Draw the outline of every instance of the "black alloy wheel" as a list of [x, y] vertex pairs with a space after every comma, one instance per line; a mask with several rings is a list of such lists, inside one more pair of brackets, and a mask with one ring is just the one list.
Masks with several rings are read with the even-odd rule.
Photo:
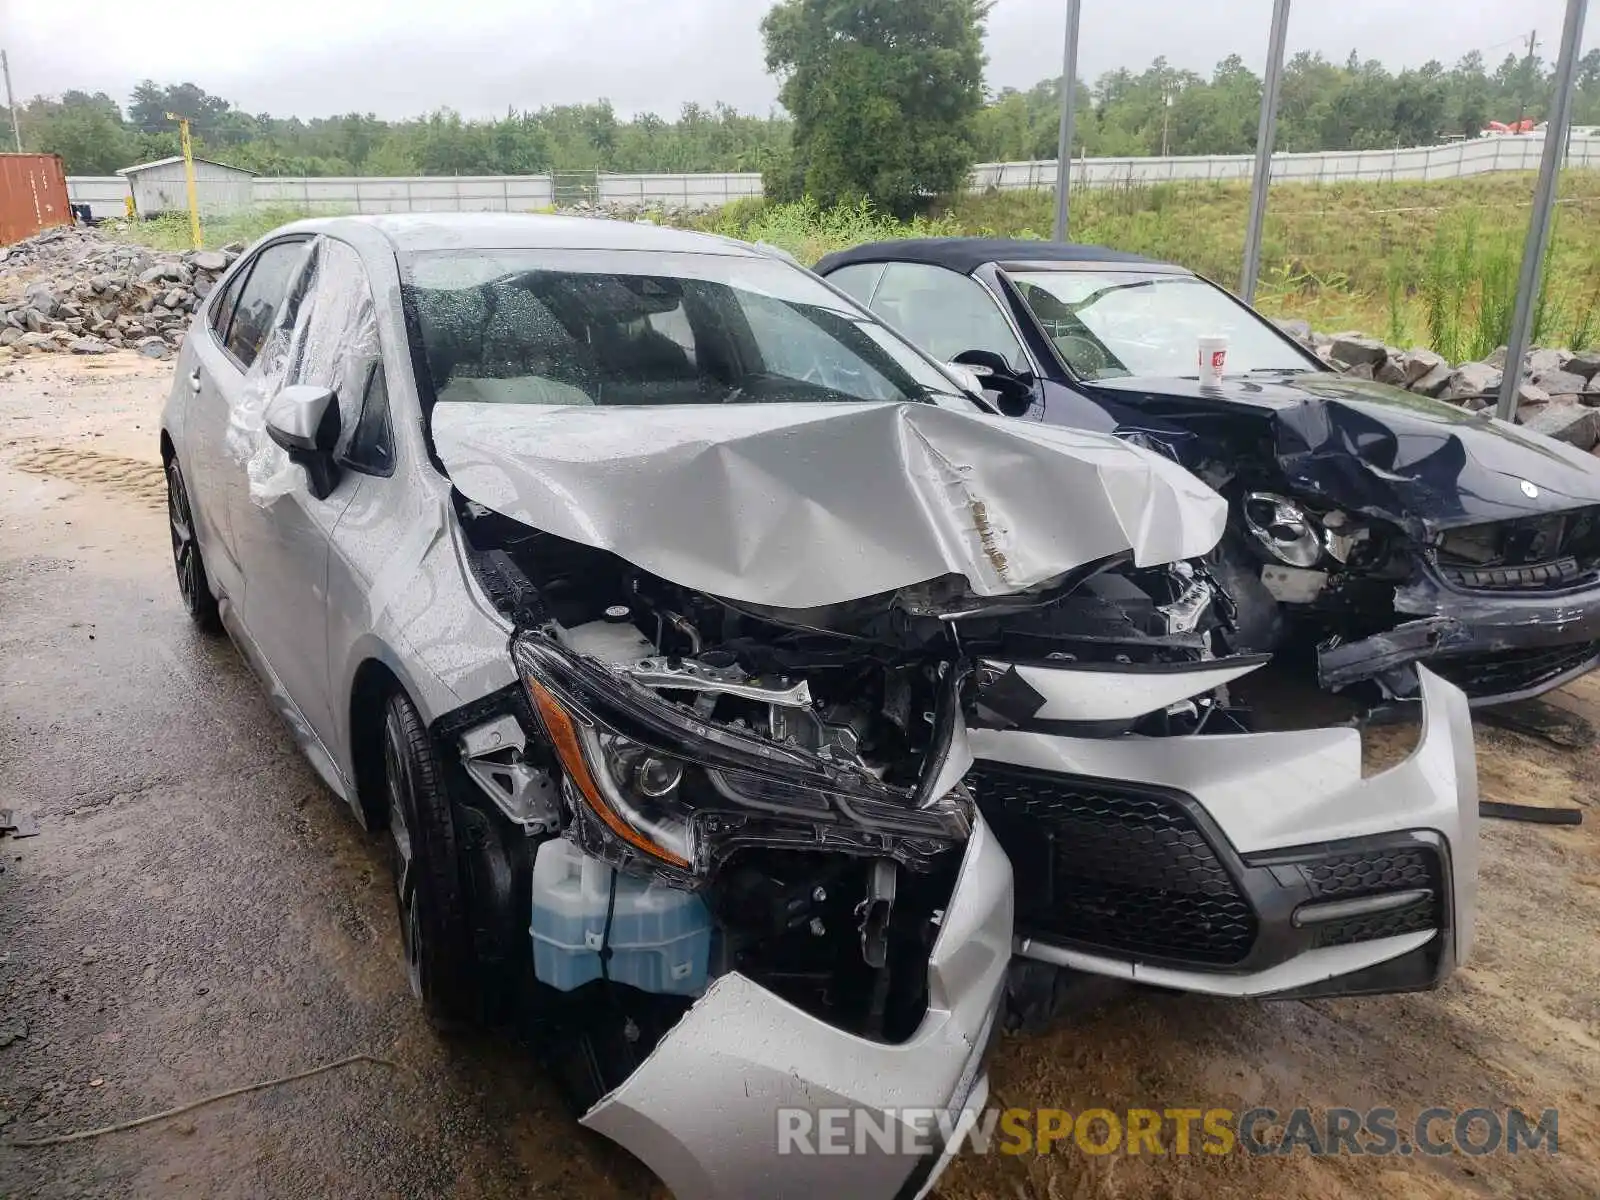
[[442, 770], [419, 713], [403, 692], [390, 695], [384, 712], [383, 761], [392, 864], [406, 970], [413, 993], [421, 1000], [427, 1016], [439, 1028], [451, 1028], [471, 1022], [476, 1015], [473, 939], [459, 865], [456, 832]]
[[206, 632], [216, 632], [222, 627], [216, 599], [211, 592], [196, 535], [191, 505], [178, 463], [175, 458], [167, 464], [166, 470], [169, 523], [175, 571], [184, 608], [193, 623]]

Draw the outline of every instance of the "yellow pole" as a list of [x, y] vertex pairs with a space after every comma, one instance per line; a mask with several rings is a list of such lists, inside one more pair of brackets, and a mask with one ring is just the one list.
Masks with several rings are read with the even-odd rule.
[[203, 241], [197, 194], [190, 128], [188, 119], [171, 113], [166, 113], [167, 118], [179, 122], [181, 146], [184, 161], [193, 250], [203, 249]]

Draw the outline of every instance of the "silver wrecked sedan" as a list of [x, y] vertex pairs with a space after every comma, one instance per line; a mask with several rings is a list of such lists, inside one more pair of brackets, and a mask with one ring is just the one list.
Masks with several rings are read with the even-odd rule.
[[[1220, 653], [1232, 606], [1200, 562], [1224, 531], [1223, 501], [1173, 462], [1111, 437], [1014, 421], [989, 413], [943, 369], [816, 277], [761, 249], [712, 237], [604, 221], [510, 216], [410, 216], [307, 221], [277, 230], [247, 252], [206, 300], [184, 345], [162, 429], [178, 584], [195, 622], [229, 629], [327, 784], [392, 845], [401, 930], [412, 986], [435, 1021], [514, 1020], [535, 1024], [588, 1125], [635, 1152], [681, 1197], [922, 1195], [957, 1146], [949, 1132], [988, 1098], [983, 1063], [1008, 977], [1023, 1007], [1069, 969], [1231, 995], [1299, 996], [1430, 987], [1471, 944], [1477, 832], [1474, 765], [1465, 699], [1424, 673], [1425, 733], [1411, 759], [1365, 780], [1354, 730], [1252, 734], [1225, 689], [1265, 659]], [[829, 1155], [807, 1133], [838, 1124], [870, 1117], [861, 1153]]]

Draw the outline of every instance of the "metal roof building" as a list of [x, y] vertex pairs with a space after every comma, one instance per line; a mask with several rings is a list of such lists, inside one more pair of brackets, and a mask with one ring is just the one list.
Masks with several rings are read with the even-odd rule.
[[[188, 206], [184, 161], [180, 155], [121, 169], [115, 173], [128, 181], [137, 214], [143, 218], [166, 213], [187, 213]], [[202, 218], [229, 215], [248, 209], [251, 204], [254, 172], [195, 157], [194, 164], [198, 200]]]

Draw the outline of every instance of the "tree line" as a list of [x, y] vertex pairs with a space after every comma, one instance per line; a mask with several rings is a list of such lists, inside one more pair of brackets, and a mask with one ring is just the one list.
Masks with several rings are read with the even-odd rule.
[[[1028, 89], [984, 89], [982, 35], [987, 0], [780, 0], [763, 21], [768, 67], [780, 80], [783, 111], [751, 116], [724, 105], [686, 104], [674, 119], [650, 113], [620, 118], [607, 100], [510, 111], [495, 119], [468, 119], [446, 108], [403, 121], [358, 113], [312, 118], [249, 113], [191, 83], [141, 82], [125, 107], [103, 92], [34, 97], [18, 113], [26, 150], [60, 153], [70, 174], [100, 174], [178, 152], [178, 134], [168, 112], [190, 117], [198, 154], [268, 175], [430, 175], [616, 171], [762, 171], [772, 196], [812, 195], [825, 202], [866, 195], [895, 210], [957, 187], [972, 163], [1055, 157], [1060, 79], [1045, 80]], [[1436, 61], [1397, 71], [1352, 52], [1342, 64], [1305, 52], [1286, 63], [1277, 146], [1288, 151], [1388, 148], [1476, 135], [1492, 121], [1542, 120], [1551, 95], [1551, 67], [1535, 54], [1507, 54], [1493, 69], [1477, 51], [1448, 67]], [[1253, 149], [1262, 84], [1237, 56], [1229, 56], [1207, 77], [1157, 59], [1141, 72], [1118, 68], [1080, 86], [1076, 153], [1093, 156], [1238, 153]], [[1600, 125], [1600, 49], [1581, 60], [1574, 122]]]

